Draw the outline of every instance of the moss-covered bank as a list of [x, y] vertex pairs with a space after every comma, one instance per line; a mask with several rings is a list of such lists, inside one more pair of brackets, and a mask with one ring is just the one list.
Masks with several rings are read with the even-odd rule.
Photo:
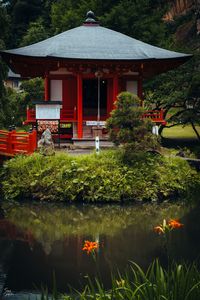
[[167, 197], [184, 195], [189, 194], [198, 189], [200, 185], [200, 177], [198, 173], [189, 166], [187, 162], [179, 158], [153, 156], [149, 154], [144, 154], [138, 157], [129, 164], [123, 162], [121, 153], [117, 151], [106, 151], [98, 155], [94, 154], [75, 157], [62, 153], [57, 154], [54, 156], [46, 157], [39, 154], [35, 154], [27, 157], [23, 156], [19, 156], [7, 162], [4, 166], [1, 176], [3, 194], [5, 199], [14, 200], [19, 200], [23, 198], [53, 201], [75, 201], [98, 202], [102, 201], [106, 202], [111, 201], [117, 202], [122, 201], [146, 200], [153, 201], [163, 199]]

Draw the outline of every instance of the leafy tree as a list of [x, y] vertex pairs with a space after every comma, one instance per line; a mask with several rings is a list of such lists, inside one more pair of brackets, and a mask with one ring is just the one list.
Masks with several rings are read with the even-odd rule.
[[21, 126], [26, 117], [26, 109], [27, 105], [32, 105], [33, 100], [44, 100], [44, 86], [42, 78], [36, 78], [26, 81], [21, 84], [21, 91], [17, 91], [10, 88], [6, 88], [4, 93], [3, 102], [1, 102], [0, 111], [0, 127], [8, 128], [10, 124], [11, 125]]
[[140, 101], [138, 97], [128, 92], [123, 92], [118, 95], [117, 100], [115, 103], [116, 108], [111, 112], [111, 117], [107, 121], [107, 127], [109, 131], [110, 139], [117, 145], [123, 145], [126, 151], [130, 150], [135, 152], [151, 148], [155, 148], [157, 146], [157, 142], [156, 137], [152, 135], [151, 131], [152, 125], [150, 121], [142, 118], [142, 116], [144, 109], [139, 106]]
[[200, 57], [198, 51], [194, 51], [194, 57], [185, 64], [178, 68], [169, 72], [156, 77], [156, 78], [146, 83], [145, 91], [146, 104], [147, 108], [159, 110], [160, 109], [164, 109], [164, 116], [167, 122], [167, 125], [161, 125], [159, 129], [159, 133], [162, 134], [162, 131], [166, 126], [167, 128], [175, 126], [179, 124], [187, 125], [191, 125], [196, 134], [198, 139], [200, 140], [199, 132], [196, 129], [196, 125], [200, 125], [200, 88], [199, 90], [200, 82]]
[[31, 22], [27, 31], [25, 35], [24, 35], [20, 44], [20, 46], [25, 46], [36, 43], [45, 39], [49, 37], [49, 35], [43, 24], [43, 22], [41, 18], [35, 22]]
[[[0, 29], [1, 27], [0, 34], [0, 49], [5, 49], [6, 45], [7, 44], [5, 44], [9, 37], [9, 30], [8, 30], [10, 22], [10, 19], [7, 13], [5, 6], [3, 6], [0, 2]], [[6, 92], [3, 81], [6, 79], [7, 73], [7, 68], [4, 62], [0, 59], [0, 126], [3, 126], [4, 112], [4, 107], [6, 103], [6, 101], [5, 96]]]
[[77, 11], [76, 12], [77, 7], [77, 3], [72, 0], [61, 0], [61, 1], [53, 3], [51, 9], [51, 14], [52, 26], [56, 34], [63, 31], [70, 29], [79, 25], [80, 25], [80, 20]]
[[7, 128], [11, 125], [21, 126], [23, 121], [25, 118], [26, 111], [24, 103], [24, 95], [25, 94], [16, 92], [14, 89], [8, 88], [7, 87], [4, 97], [4, 101], [2, 109], [2, 111], [0, 111], [1, 119], [1, 127]]
[[24, 90], [25, 95], [24, 100], [25, 106], [31, 104], [32, 101], [40, 101], [44, 100], [44, 82], [42, 78], [36, 77], [38, 78], [31, 79], [23, 82], [20, 87], [23, 92]]
[[10, 2], [9, 0], [8, 10], [12, 20], [11, 33], [12, 31], [12, 40], [10, 43], [9, 47], [15, 47], [19, 44], [22, 37], [25, 33], [29, 25], [29, 23], [34, 21], [38, 19], [41, 15], [43, 11], [42, 0], [34, 0], [30, 1], [26, 0], [11, 0]]

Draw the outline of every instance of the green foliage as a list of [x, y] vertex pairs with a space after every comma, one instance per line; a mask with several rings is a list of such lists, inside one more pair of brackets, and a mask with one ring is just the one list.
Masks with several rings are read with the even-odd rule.
[[80, 25], [80, 21], [83, 19], [79, 17], [76, 10], [77, 6], [77, 2], [70, 0], [62, 0], [56, 2], [52, 4], [51, 11], [52, 28], [53, 27], [55, 33], [58, 33], [77, 26]]
[[157, 144], [156, 138], [151, 134], [152, 125], [150, 121], [142, 118], [142, 114], [144, 113], [144, 109], [138, 105], [140, 101], [138, 97], [128, 92], [123, 92], [117, 96], [117, 100], [115, 103], [116, 108], [111, 112], [111, 117], [107, 121], [107, 127], [109, 132], [110, 138], [116, 145], [124, 145], [125, 149], [129, 152], [134, 150], [135, 152], [139, 151], [143, 151], [150, 148], [156, 148]]
[[2, 110], [0, 110], [0, 123], [2, 127], [7, 128], [11, 125], [21, 126], [23, 121], [25, 120], [26, 108], [26, 104], [24, 100], [25, 95], [23, 93], [19, 93], [14, 90], [10, 88], [7, 88], [1, 104], [2, 106]]
[[31, 101], [43, 101], [44, 99], [44, 82], [42, 78], [37, 77], [33, 79], [32, 79], [22, 82], [21, 86], [20, 87], [25, 93], [25, 105], [30, 104], [31, 104]]
[[[169, 24], [169, 30], [170, 34], [175, 34], [173, 43], [171, 45], [171, 50], [193, 54], [193, 58], [188, 61], [187, 63], [176, 69], [156, 77], [156, 78], [146, 82], [145, 89], [146, 107], [153, 109], [159, 109], [163, 108], [165, 111], [165, 118], [168, 123], [166, 127], [170, 127], [180, 123], [184, 124], [191, 125], [199, 141], [200, 137], [194, 125], [199, 125], [200, 105], [199, 98], [200, 90], [199, 92], [200, 80], [199, 71], [200, 67], [199, 46], [199, 39], [196, 35], [196, 16], [190, 12], [183, 16], [178, 16], [172, 24]], [[164, 126], [160, 126], [160, 133], [162, 133]], [[191, 30], [187, 32], [186, 28], [188, 25]], [[173, 107], [173, 114], [172, 112]]]
[[5, 45], [9, 38], [10, 33], [9, 35], [10, 18], [7, 12], [5, 7], [0, 3], [0, 29], [1, 27], [0, 34], [0, 49], [4, 49], [5, 47]]
[[[177, 69], [161, 75], [152, 81], [146, 84], [146, 104], [148, 108], [163, 109], [165, 110], [165, 117], [168, 123], [168, 127], [180, 124], [195, 125], [193, 124], [199, 125], [200, 106], [199, 89], [200, 84], [199, 67], [200, 69], [199, 60], [199, 54], [195, 53], [193, 58], [187, 63]], [[172, 107], [174, 109], [172, 112]], [[198, 133], [197, 136], [199, 138]]]
[[116, 202], [125, 201], [143, 201], [147, 200], [151, 201], [162, 200], [171, 196], [177, 196], [189, 194], [193, 188], [199, 189], [199, 176], [197, 172], [189, 167], [186, 161], [176, 158], [153, 157], [149, 154], [144, 154], [140, 161], [134, 161], [131, 167], [122, 163], [122, 154], [115, 151], [105, 151], [98, 155], [94, 154], [89, 156], [74, 157], [64, 154], [60, 154], [50, 157], [45, 157], [37, 154], [27, 157], [19, 156], [7, 162], [4, 166], [2, 185], [5, 199], [12, 199], [31, 198], [41, 200], [75, 202], [79, 201], [90, 202], [105, 202], [112, 201]]
[[14, 40], [15, 44], [19, 44], [20, 41], [22, 37], [25, 33], [28, 27], [29, 23], [34, 21], [39, 17], [41, 13], [42, 1], [40, 0], [32, 0], [31, 2], [27, 0], [18, 0], [13, 3], [13, 4], [11, 12], [12, 20], [12, 33], [14, 37]]
[[21, 47], [36, 43], [43, 40], [47, 39], [49, 36], [49, 35], [45, 27], [44, 27], [42, 19], [41, 18], [34, 22], [31, 22], [27, 31], [25, 35], [24, 35], [20, 44]]
[[22, 82], [20, 87], [21, 91], [16, 91], [10, 88], [4, 89], [4, 93], [1, 99], [0, 106], [0, 127], [8, 128], [9, 125], [21, 126], [26, 117], [26, 109], [27, 105], [31, 106], [33, 101], [39, 101], [44, 99], [44, 84], [43, 79], [39, 78], [35, 78]]
[[[9, 37], [9, 30], [8, 30], [10, 23], [10, 19], [5, 8], [5, 6], [4, 8], [0, 2], [0, 45], [0, 50], [5, 49], [5, 44]], [[3, 126], [4, 110], [4, 103], [8, 100], [6, 99], [5, 98], [5, 92], [6, 94], [5, 88], [3, 82], [4, 79], [5, 81], [7, 74], [7, 68], [4, 62], [3, 62], [0, 57], [0, 126]]]
[[4, 122], [3, 121], [4, 117], [5, 119], [4, 105], [5, 105], [7, 101], [6, 96], [6, 90], [4, 86], [3, 80], [5, 80], [7, 72], [7, 68], [4, 62], [0, 59], [0, 127], [2, 127]]

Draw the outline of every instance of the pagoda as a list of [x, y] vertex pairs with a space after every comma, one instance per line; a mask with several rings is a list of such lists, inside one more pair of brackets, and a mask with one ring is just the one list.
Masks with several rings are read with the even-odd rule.
[[[50, 124], [52, 132], [56, 132], [59, 124], [60, 131], [63, 137], [71, 138], [75, 141], [89, 140], [93, 139], [97, 128], [102, 139], [106, 137], [105, 121], [109, 116], [114, 107], [114, 103], [118, 94], [123, 91], [128, 91], [137, 95], [141, 100], [143, 95], [142, 86], [142, 80], [175, 68], [184, 63], [191, 57], [191, 55], [175, 52], [156, 47], [104, 27], [100, 26], [95, 17], [93, 12], [89, 11], [85, 22], [80, 26], [57, 35], [40, 42], [28, 46], [10, 50], [0, 51], [1, 55], [13, 72], [17, 73], [24, 77], [40, 77], [44, 78], [45, 84], [45, 92], [44, 101], [40, 102], [35, 102], [35, 109], [27, 109], [27, 118], [25, 122], [27, 124], [37, 125], [39, 131], [45, 129], [46, 125]], [[160, 123], [164, 122], [161, 116], [154, 116], [153, 119], [156, 123]]]

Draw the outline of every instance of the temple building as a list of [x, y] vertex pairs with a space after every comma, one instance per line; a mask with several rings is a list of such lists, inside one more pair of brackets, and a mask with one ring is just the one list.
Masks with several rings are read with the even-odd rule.
[[[165, 50], [145, 43], [112, 30], [100, 26], [93, 13], [90, 10], [83, 25], [67, 31], [37, 43], [24, 47], [10, 50], [0, 51], [1, 55], [13, 72], [17, 73], [24, 77], [35, 77], [39, 76], [45, 79], [45, 94], [44, 101], [35, 103], [35, 109], [27, 109], [27, 124], [37, 124], [39, 130], [45, 129], [45, 124], [51, 124], [52, 130], [56, 132], [58, 125], [62, 135], [71, 138], [75, 141], [94, 138], [94, 132], [98, 127], [101, 139], [106, 138], [105, 121], [114, 107], [114, 103], [118, 94], [122, 91], [129, 91], [138, 95], [142, 100], [142, 80], [153, 76], [177, 67], [187, 61], [191, 55]], [[152, 117], [154, 121], [158, 123], [164, 121], [159, 115]]]

